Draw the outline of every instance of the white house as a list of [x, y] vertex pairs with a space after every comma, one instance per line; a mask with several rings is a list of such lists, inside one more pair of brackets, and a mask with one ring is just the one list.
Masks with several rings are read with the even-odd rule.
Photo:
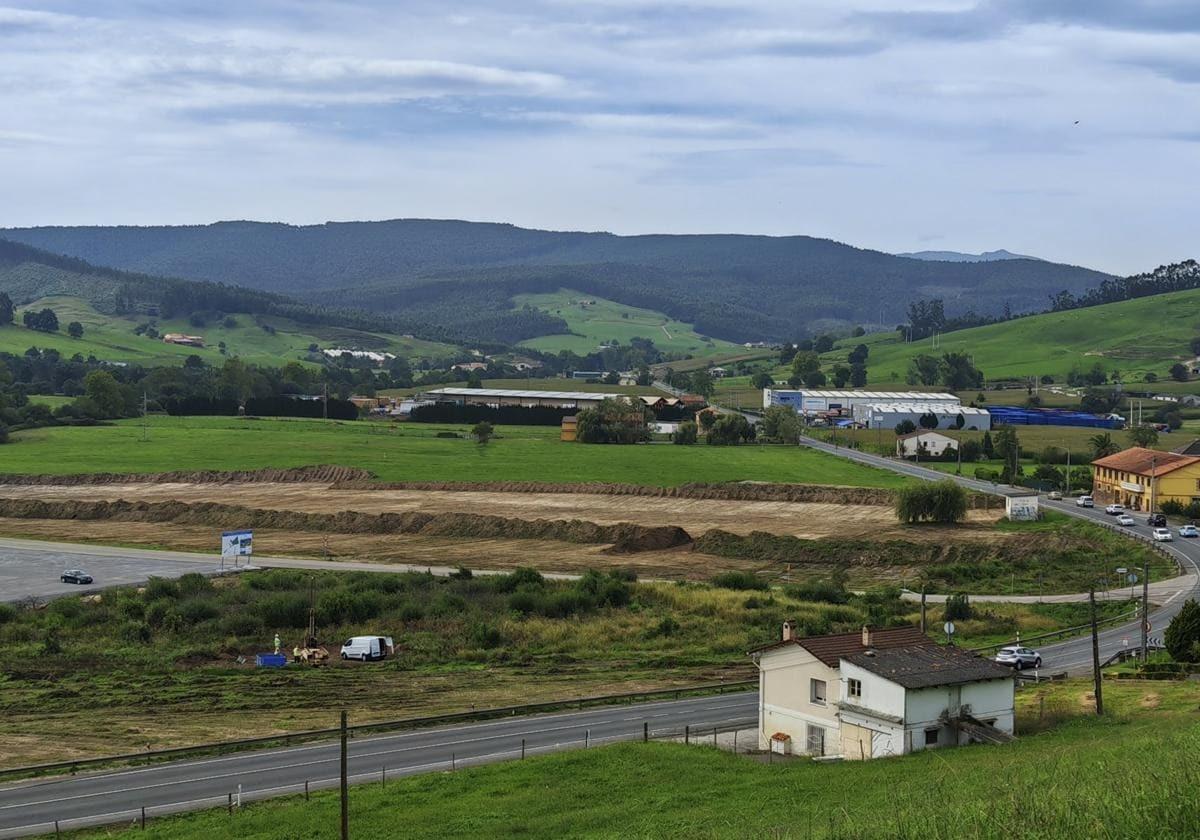
[[919, 454], [923, 457], [939, 457], [948, 449], [956, 449], [958, 444], [954, 438], [932, 431], [919, 431], [897, 436], [896, 441], [896, 452], [899, 457], [906, 458], [911, 458]]
[[914, 627], [879, 629], [863, 628], [862, 632], [797, 639], [789, 622], [780, 641], [751, 652], [760, 672], [759, 746], [763, 749], [854, 759], [878, 757], [974, 741], [1000, 742], [1012, 738], [1015, 679], [1010, 669], [960, 649], [940, 646]]

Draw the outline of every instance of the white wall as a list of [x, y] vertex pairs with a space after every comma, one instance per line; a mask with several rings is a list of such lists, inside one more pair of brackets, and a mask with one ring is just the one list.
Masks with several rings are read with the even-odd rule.
[[[996, 720], [995, 727], [1011, 734], [1014, 728], [1014, 708], [1015, 678], [1008, 678], [964, 684], [960, 686], [950, 686], [908, 691], [906, 695], [905, 728], [909, 732], [913, 750], [924, 749], [924, 730], [937, 725], [942, 714], [955, 714], [961, 706], [970, 706], [970, 715], [982, 721]], [[939, 746], [953, 744], [953, 728], [944, 728], [939, 737]]]
[[[839, 724], [836, 714], [841, 688], [837, 670], [827, 666], [802, 647], [793, 645], [762, 653], [759, 660], [760, 681], [759, 747], [769, 749], [769, 738], [773, 733], [782, 732], [791, 736], [793, 752], [802, 753], [806, 748], [808, 723], [825, 728], [825, 754], [840, 753]], [[826, 701], [824, 707], [810, 702], [810, 679], [824, 680], [826, 684]]]

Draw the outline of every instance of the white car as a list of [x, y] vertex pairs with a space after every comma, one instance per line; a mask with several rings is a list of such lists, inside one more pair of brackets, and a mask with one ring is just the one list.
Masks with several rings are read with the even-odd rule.
[[1054, 490], [1049, 492], [1047, 498], [1050, 500], [1061, 500], [1063, 497], [1061, 491]]
[[999, 649], [994, 661], [1000, 664], [1011, 666], [1018, 670], [1028, 667], [1040, 668], [1042, 664], [1042, 658], [1038, 652], [1028, 648], [1017, 646], [1010, 646]]
[[1168, 528], [1159, 527], [1153, 530], [1152, 535], [1153, 540], [1161, 542], [1172, 541], [1173, 539], [1171, 532]]
[[1117, 524], [1124, 526], [1132, 526], [1136, 523], [1132, 516], [1123, 513], [1118, 515], [1116, 519]]
[[1125, 512], [1124, 506], [1119, 504], [1108, 504], [1105, 509], [1106, 514], [1111, 515], [1119, 515]]
[[1080, 507], [1090, 508], [1094, 508], [1094, 501], [1093, 497], [1089, 495], [1079, 497], [1076, 501], [1076, 505]]
[[1178, 535], [1183, 538], [1193, 538], [1200, 537], [1200, 529], [1193, 525], [1189, 524], [1178, 527]]

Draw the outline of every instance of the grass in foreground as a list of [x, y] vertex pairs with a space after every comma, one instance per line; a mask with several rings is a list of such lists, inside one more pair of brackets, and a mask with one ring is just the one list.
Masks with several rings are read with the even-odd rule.
[[[516, 836], [531, 837], [704, 837], [857, 838], [895, 837], [949, 840], [968, 838], [1125, 838], [1195, 836], [1198, 825], [1194, 796], [1200, 770], [1193, 758], [1200, 745], [1195, 686], [1140, 684], [1124, 704], [1113, 697], [1113, 712], [1107, 719], [1081, 718], [1003, 747], [971, 746], [874, 761], [824, 765], [802, 760], [767, 765], [705, 747], [670, 744], [624, 744], [442, 774], [432, 774], [350, 789], [351, 833], [358, 838]], [[134, 829], [94, 832], [87, 836], [167, 838], [313, 838], [333, 836], [338, 824], [338, 795], [335, 791], [319, 793], [309, 803], [295, 797], [251, 806], [231, 817], [222, 810], [152, 821], [144, 833]], [[1084, 693], [1078, 682], [1056, 689], [1066, 695]], [[1146, 697], [1172, 695], [1169, 703], [1146, 701]]]
[[469, 439], [438, 439], [419, 424], [394, 427], [372, 422], [343, 423], [299, 420], [184, 417], [154, 417], [148, 441], [142, 441], [141, 420], [125, 421], [109, 426], [48, 428], [17, 433], [3, 449], [0, 471], [15, 473], [122, 473], [185, 470], [234, 470], [326, 464], [363, 467], [383, 480], [460, 481], [615, 482], [663, 486], [687, 483], [748, 480], [894, 488], [906, 483], [902, 476], [799, 447], [745, 445], [736, 447], [655, 445], [611, 446], [560, 442], [556, 427], [498, 427], [499, 438], [482, 447]]

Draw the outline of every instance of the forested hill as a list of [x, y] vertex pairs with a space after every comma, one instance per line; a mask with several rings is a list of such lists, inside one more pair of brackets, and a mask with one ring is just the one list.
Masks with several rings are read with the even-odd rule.
[[475, 308], [494, 311], [514, 294], [568, 288], [655, 310], [694, 324], [699, 332], [733, 340], [778, 340], [798, 336], [822, 321], [897, 323], [911, 299], [942, 297], [949, 315], [971, 309], [982, 315], [1046, 309], [1051, 294], [1066, 290], [1075, 295], [1101, 283], [1108, 275], [1086, 269], [1027, 259], [972, 263], [932, 262], [905, 258], [806, 236], [680, 235], [617, 236], [612, 234], [529, 230], [503, 224], [426, 220], [396, 220], [297, 226], [270, 223], [230, 222], [188, 227], [68, 227], [8, 229], [1, 236], [101, 264], [134, 271], [235, 284], [419, 318], [450, 328], [453, 319], [476, 317]]

